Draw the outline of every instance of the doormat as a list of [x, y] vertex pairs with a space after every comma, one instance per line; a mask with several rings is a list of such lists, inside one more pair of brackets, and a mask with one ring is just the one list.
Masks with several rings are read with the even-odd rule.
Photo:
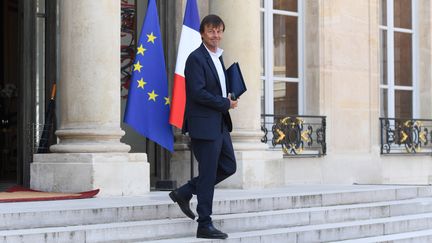
[[95, 197], [94, 196], [99, 193], [99, 189], [84, 192], [76, 193], [69, 193], [47, 192], [39, 191], [19, 186], [15, 186], [8, 189], [4, 192], [0, 192], [0, 203], [13, 202], [27, 202], [34, 201], [57, 200], [80, 199]]

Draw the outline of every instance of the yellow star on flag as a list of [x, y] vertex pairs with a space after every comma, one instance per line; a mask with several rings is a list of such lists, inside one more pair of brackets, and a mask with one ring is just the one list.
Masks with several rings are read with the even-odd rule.
[[153, 35], [153, 32], [149, 33], [151, 34], [147, 34], [148, 39], [147, 42], [152, 42], [154, 45], [154, 41], [157, 37]]
[[140, 65], [139, 61], [135, 64], [134, 65], [134, 71], [136, 71], [140, 72], [140, 71], [143, 66], [141, 65]]
[[146, 82], [145, 83], [142, 77], [140, 80], [137, 80], [138, 84], [138, 87], [136, 88], [140, 88], [144, 89], [144, 84], [145, 86]]
[[156, 98], [158, 95], [154, 93], [154, 89], [151, 93], [148, 93], [149, 97], [148, 101], [149, 100], [157, 101], [156, 100]]
[[170, 101], [169, 97], [164, 97], [165, 101], [165, 105], [169, 105], [170, 103]]
[[142, 43], [137, 49], [137, 55], [140, 54], [144, 56], [144, 52], [147, 50], [144, 48], [143, 49]]

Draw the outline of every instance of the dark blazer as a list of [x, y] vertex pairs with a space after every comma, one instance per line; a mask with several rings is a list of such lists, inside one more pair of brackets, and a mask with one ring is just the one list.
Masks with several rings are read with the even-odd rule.
[[[223, 123], [225, 123], [229, 131], [232, 132], [232, 123], [228, 111], [230, 107], [230, 101], [222, 96], [221, 86], [217, 72], [209, 53], [202, 43], [201, 46], [194, 51], [188, 56], [185, 67], [186, 93], [186, 104], [183, 129], [183, 133], [188, 132], [191, 138], [200, 139], [213, 140], [222, 134], [223, 128]], [[228, 82], [225, 67], [221, 56], [220, 58], [227, 82]], [[226, 82], [227, 92], [229, 86]]]

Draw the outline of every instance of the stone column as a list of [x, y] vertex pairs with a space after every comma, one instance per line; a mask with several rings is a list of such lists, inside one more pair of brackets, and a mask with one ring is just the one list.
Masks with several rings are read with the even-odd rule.
[[222, 44], [224, 61], [227, 68], [234, 62], [239, 62], [247, 87], [247, 92], [240, 97], [238, 108], [230, 111], [233, 122], [234, 129], [231, 134], [233, 141], [238, 166], [236, 174], [221, 185], [225, 187], [235, 187], [246, 188], [272, 186], [282, 185], [284, 183], [282, 171], [278, 169], [279, 165], [278, 159], [282, 159], [282, 153], [267, 151], [267, 145], [260, 142], [260, 140], [264, 134], [260, 129], [260, 100], [261, 94], [260, 65], [260, 1], [238, 0], [234, 1], [228, 0], [210, 1], [210, 14], [216, 14], [222, 18], [226, 27]]
[[[224, 62], [227, 67], [234, 62], [239, 62], [245, 79], [248, 91], [240, 98], [238, 109], [229, 111], [233, 120], [234, 129], [231, 134], [236, 155], [237, 163], [237, 171], [235, 175], [222, 183], [219, 187], [240, 188], [252, 188], [282, 185], [284, 181], [283, 170], [278, 169], [282, 153], [267, 151], [267, 145], [261, 143], [260, 140], [264, 134], [260, 131], [260, 90], [261, 86], [260, 75], [260, 14], [259, 1], [237, 0], [222, 0], [218, 1], [209, 1], [209, 13], [200, 8], [200, 15], [201, 19], [208, 14], [218, 14], [227, 25], [222, 43]], [[190, 175], [190, 153], [187, 147], [188, 138], [180, 135], [176, 139], [175, 152], [171, 160], [171, 178], [176, 179], [179, 186], [187, 181]], [[201, 8], [208, 2], [200, 3]], [[198, 166], [195, 162], [195, 174]]]
[[130, 149], [129, 145], [121, 143], [120, 138], [125, 134], [120, 125], [120, 1], [111, 1], [61, 0], [60, 5], [60, 39], [61, 71], [59, 83], [60, 125], [56, 133], [59, 139], [59, 143], [50, 147], [52, 154], [36, 154], [31, 169], [31, 188], [55, 191], [79, 191], [100, 188], [102, 195], [114, 195], [139, 194], [149, 190], [147, 181], [149, 177], [146, 154], [136, 154], [132, 157], [127, 153]]
[[60, 120], [60, 128], [55, 133], [60, 138], [60, 143], [51, 147], [50, 151], [59, 153], [74, 152], [128, 152], [131, 148], [118, 140], [125, 134], [120, 128], [120, 90], [119, 86], [120, 68], [120, 49], [115, 47], [120, 47], [120, 6], [119, 1], [111, 1], [104, 3], [99, 3], [95, 1], [66, 1], [61, 1], [60, 22], [61, 73], [59, 83], [60, 109], [61, 113]]

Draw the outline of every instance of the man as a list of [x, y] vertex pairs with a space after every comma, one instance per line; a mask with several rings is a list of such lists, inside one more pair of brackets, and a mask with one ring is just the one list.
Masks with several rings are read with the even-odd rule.
[[230, 134], [232, 130], [232, 123], [228, 110], [236, 107], [238, 102], [231, 99], [229, 92], [224, 64], [221, 56], [223, 51], [219, 46], [222, 39], [225, 26], [221, 18], [215, 15], [208, 15], [201, 21], [200, 30], [202, 41], [201, 46], [190, 54], [186, 62], [185, 70], [186, 90], [186, 106], [183, 133], [188, 132], [191, 139], [192, 150], [198, 162], [198, 169], [199, 175], [181, 187], [173, 191], [169, 195], [173, 201], [177, 202], [183, 212], [192, 219], [196, 217], [191, 210], [189, 204], [193, 194], [197, 195], [198, 204], [197, 206], [198, 220], [197, 238], [226, 239], [228, 235], [220, 231], [213, 226], [211, 218], [214, 189], [215, 185], [236, 172], [236, 162]]

